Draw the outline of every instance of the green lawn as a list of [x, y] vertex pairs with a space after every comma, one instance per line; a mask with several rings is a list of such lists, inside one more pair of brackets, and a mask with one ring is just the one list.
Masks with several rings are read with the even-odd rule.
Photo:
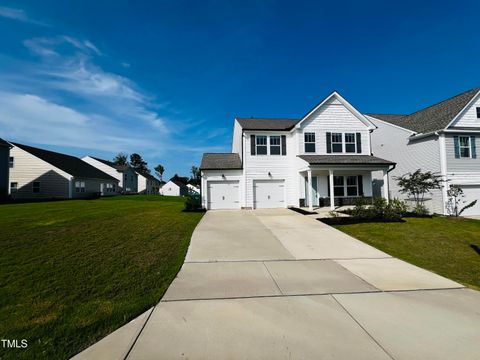
[[335, 226], [336, 228], [389, 254], [476, 289], [480, 289], [480, 257], [470, 245], [474, 244], [480, 247], [480, 221], [460, 218], [432, 217], [434, 218], [406, 218], [404, 223], [371, 223]]
[[188, 247], [191, 234], [203, 214], [182, 212], [184, 200], [180, 198], [153, 196], [121, 196], [104, 199], [0, 205], [0, 335], [2, 339], [28, 339], [27, 350], [0, 349], [0, 359], [40, 358], [51, 359], [64, 359], [78, 352], [142, 313], [158, 302], [182, 265]]

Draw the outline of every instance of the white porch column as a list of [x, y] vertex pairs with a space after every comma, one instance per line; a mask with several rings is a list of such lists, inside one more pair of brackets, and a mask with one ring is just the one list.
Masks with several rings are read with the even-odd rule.
[[313, 211], [313, 191], [312, 178], [312, 174], [311, 170], [308, 170], [307, 172], [308, 176], [307, 177], [308, 179], [307, 184], [308, 198], [308, 202], [309, 210], [312, 211]]
[[383, 183], [384, 197], [386, 200], [388, 204], [389, 201], [389, 187], [388, 176], [388, 172], [387, 170], [383, 170]]
[[329, 178], [330, 204], [330, 209], [333, 210], [335, 209], [334, 198], [334, 177], [333, 170], [329, 169]]

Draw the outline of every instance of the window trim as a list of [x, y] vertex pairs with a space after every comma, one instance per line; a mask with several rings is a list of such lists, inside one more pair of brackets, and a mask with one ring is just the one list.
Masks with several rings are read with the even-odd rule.
[[[344, 153], [344, 133], [339, 132], [333, 133], [332, 131], [331, 136], [331, 153], [333, 154]], [[334, 151], [334, 145], [338, 145], [339, 143], [341, 147], [341, 151]], [[334, 141], [334, 136], [337, 136], [335, 135], [340, 135], [340, 142], [336, 141]]]
[[[464, 136], [460, 135], [458, 138], [459, 150], [460, 154], [460, 158], [470, 158], [472, 157], [471, 140], [470, 136]], [[462, 149], [468, 149], [468, 156], [463, 156], [462, 151]], [[463, 145], [462, 147], [462, 138], [467, 139], [467, 144], [469, 145]]]
[[[357, 153], [357, 134], [355, 133], [347, 132], [349, 133], [344, 133], [344, 152], [347, 153]], [[349, 135], [353, 136], [353, 142], [347, 142], [347, 135]], [[353, 145], [353, 151], [347, 151], [347, 145]]]
[[[282, 151], [281, 147], [282, 145], [281, 136], [279, 135], [270, 135], [269, 138], [268, 142], [269, 144], [269, 150], [268, 148], [269, 155], [273, 156], [277, 156], [282, 155]], [[278, 154], [272, 154], [272, 147], [277, 148], [278, 148]], [[272, 138], [278, 138], [278, 144], [276, 144], [272, 145]]]
[[[269, 154], [269, 140], [267, 135], [256, 135], [255, 138], [255, 155], [260, 156], [268, 156]], [[265, 153], [259, 154], [258, 150], [259, 148], [260, 147], [265, 147]], [[262, 140], [265, 139], [265, 144], [259, 144], [259, 139], [261, 138]]]
[[[362, 196], [359, 194], [361, 193], [359, 187], [358, 175], [334, 175], [334, 198], [343, 198], [358, 197]], [[355, 186], [356, 190], [356, 195], [348, 195], [348, 188], [354, 187]], [[335, 188], [342, 188], [343, 190], [343, 195], [335, 195]], [[342, 178], [342, 185], [335, 185], [335, 178]], [[348, 178], [355, 178], [355, 185], [350, 185], [348, 185]]]
[[[316, 133], [314, 132], [305, 132], [304, 135], [304, 152], [307, 153], [316, 153]], [[313, 151], [307, 151], [307, 145], [312, 145], [313, 143]], [[307, 137], [311, 137], [308, 140], [307, 142]]]

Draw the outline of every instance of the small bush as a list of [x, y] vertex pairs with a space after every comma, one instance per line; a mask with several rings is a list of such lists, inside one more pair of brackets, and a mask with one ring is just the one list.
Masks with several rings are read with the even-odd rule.
[[416, 215], [419, 216], [427, 216], [429, 215], [429, 211], [426, 206], [422, 203], [420, 203], [416, 205], [413, 210]]
[[191, 211], [200, 210], [201, 208], [201, 199], [199, 195], [187, 195], [185, 201], [185, 210], [187, 211]]

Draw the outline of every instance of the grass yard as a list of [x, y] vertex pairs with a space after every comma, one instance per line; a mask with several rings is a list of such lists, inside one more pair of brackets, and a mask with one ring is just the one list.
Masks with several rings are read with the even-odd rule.
[[184, 200], [176, 197], [144, 196], [121, 196], [103, 199], [0, 205], [0, 335], [2, 339], [28, 339], [28, 349], [0, 349], [0, 359], [28, 359], [32, 358], [63, 359], [70, 357], [142, 313], [159, 301], [182, 265], [189, 243], [192, 231], [202, 217], [201, 213], [183, 213]]
[[480, 247], [480, 221], [460, 218], [432, 217], [434, 218], [406, 218], [404, 223], [370, 223], [334, 226], [338, 229], [381, 250], [406, 261], [434, 272], [475, 289], [480, 290], [480, 255], [471, 247], [471, 243]]

